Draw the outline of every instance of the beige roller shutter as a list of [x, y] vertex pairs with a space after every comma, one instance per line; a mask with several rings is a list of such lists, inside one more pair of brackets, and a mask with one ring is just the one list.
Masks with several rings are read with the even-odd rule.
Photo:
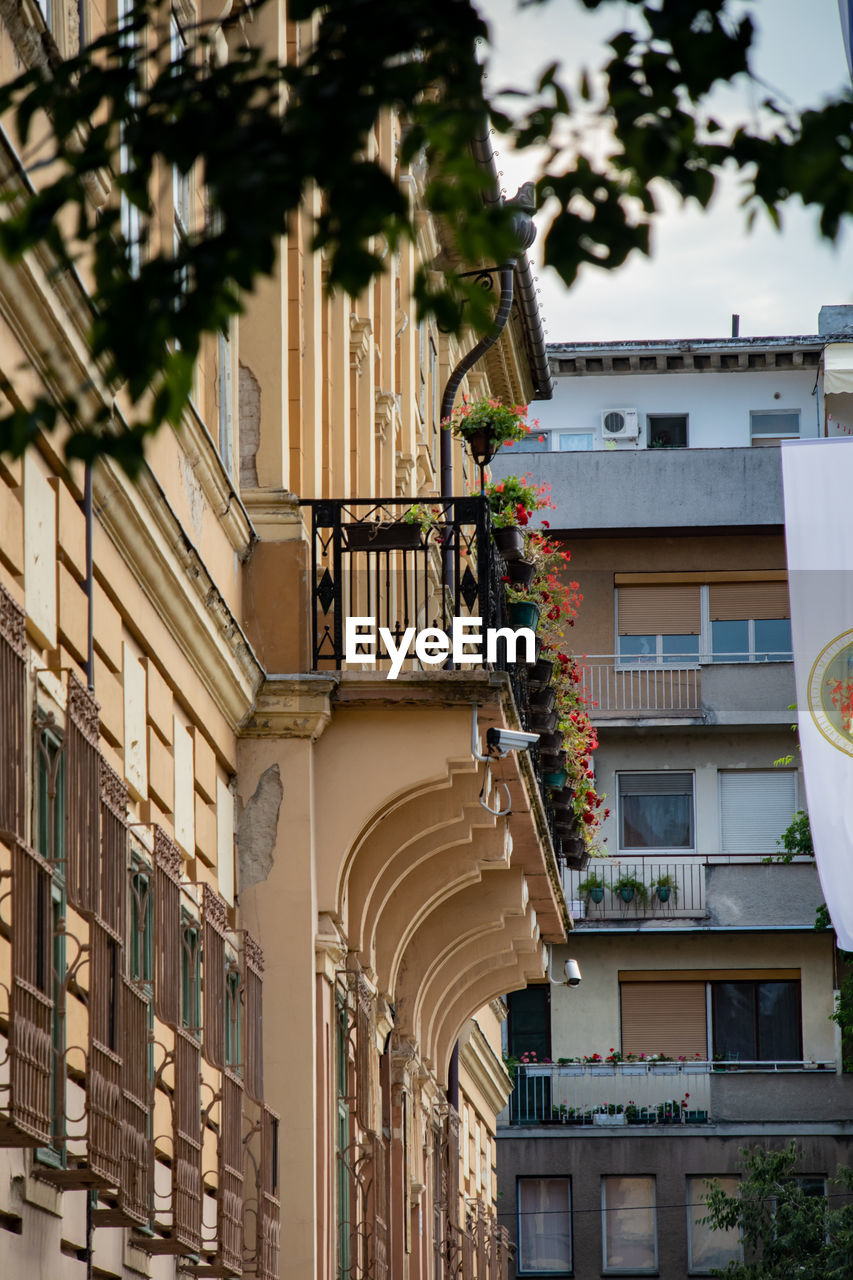
[[622, 1033], [622, 1053], [662, 1053], [668, 1056], [694, 1058], [697, 1054], [703, 1059], [707, 1059], [707, 1043], [706, 988], [704, 982], [654, 982], [625, 982], [621, 986]]
[[787, 581], [745, 583], [739, 582], [711, 584], [709, 588], [711, 620], [732, 620], [788, 618], [790, 614]]
[[618, 588], [618, 631], [619, 635], [700, 634], [700, 599], [699, 586], [691, 584], [652, 586], [627, 586]]

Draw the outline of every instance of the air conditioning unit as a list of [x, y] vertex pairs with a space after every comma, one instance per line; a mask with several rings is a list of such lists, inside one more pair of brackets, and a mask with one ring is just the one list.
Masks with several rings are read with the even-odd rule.
[[604, 440], [637, 439], [639, 435], [639, 417], [637, 408], [625, 408], [606, 411], [602, 412], [602, 432]]

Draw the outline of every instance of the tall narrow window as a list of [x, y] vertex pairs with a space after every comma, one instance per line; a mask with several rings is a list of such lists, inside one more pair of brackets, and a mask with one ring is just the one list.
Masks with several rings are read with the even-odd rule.
[[715, 1177], [710, 1179], [703, 1176], [692, 1176], [687, 1179], [688, 1264], [691, 1274], [716, 1274], [717, 1269], [725, 1269], [730, 1262], [736, 1263], [742, 1259], [742, 1248], [737, 1228], [715, 1229], [705, 1222], [708, 1190], [710, 1182], [731, 1197], [737, 1194], [739, 1179], [734, 1176]]
[[604, 1272], [633, 1274], [656, 1271], [658, 1266], [656, 1221], [655, 1178], [646, 1176], [609, 1176], [602, 1178], [603, 1254], [602, 1264]]
[[523, 1177], [518, 1179], [518, 1260], [517, 1271], [519, 1275], [557, 1275], [572, 1271], [571, 1181], [566, 1177]]
[[184, 912], [182, 919], [181, 1004], [181, 1025], [195, 1036], [200, 1035], [201, 1025], [201, 931], [197, 922]]

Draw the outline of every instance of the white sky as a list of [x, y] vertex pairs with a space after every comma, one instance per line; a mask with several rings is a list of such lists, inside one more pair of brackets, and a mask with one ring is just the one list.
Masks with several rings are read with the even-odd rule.
[[[552, 270], [538, 267], [541, 307], [548, 342], [595, 340], [728, 336], [733, 312], [739, 313], [741, 336], [816, 333], [820, 305], [853, 302], [853, 233], [848, 229], [834, 247], [819, 238], [815, 214], [792, 202], [784, 212], [781, 234], [762, 215], [748, 234], [734, 183], [728, 189], [718, 193], [706, 213], [670, 200], [653, 233], [652, 259], [634, 254], [623, 268], [610, 272], [585, 267], [570, 292]], [[480, 0], [480, 8], [492, 26], [494, 47], [489, 66], [490, 87], [533, 84], [536, 71], [558, 58], [567, 69], [598, 68], [607, 59], [606, 39], [620, 29], [632, 7], [613, 3], [591, 14], [576, 0], [555, 0], [519, 10], [516, 0]], [[799, 106], [818, 106], [824, 97], [849, 85], [837, 0], [751, 0], [745, 4], [760, 32], [753, 64], [770, 87]], [[500, 152], [498, 163], [508, 195], [523, 181], [537, 176], [535, 157]], [[728, 117], [733, 108], [749, 115], [756, 93], [745, 88], [739, 96], [727, 90], [714, 105]], [[540, 239], [531, 252], [537, 264]]]

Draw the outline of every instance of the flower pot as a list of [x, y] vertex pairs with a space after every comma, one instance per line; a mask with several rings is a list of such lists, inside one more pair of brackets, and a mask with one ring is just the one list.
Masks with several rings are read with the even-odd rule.
[[516, 628], [526, 627], [534, 630], [539, 623], [540, 611], [539, 606], [536, 602], [527, 600], [509, 601], [507, 609], [510, 624]]
[[563, 750], [564, 742], [563, 734], [559, 732], [554, 732], [541, 735], [537, 745], [541, 753], [546, 752], [558, 752]]
[[551, 685], [536, 689], [530, 692], [529, 699], [529, 704], [532, 710], [550, 712], [555, 705], [556, 697], [556, 691]]
[[627, 1119], [624, 1113], [619, 1113], [612, 1115], [605, 1113], [596, 1112], [593, 1116], [593, 1122], [595, 1126], [612, 1127], [620, 1127], [627, 1125]]
[[567, 786], [559, 790], [552, 792], [551, 799], [551, 804], [555, 811], [560, 813], [571, 812], [571, 808], [574, 798], [572, 789]]
[[[563, 841], [562, 846], [565, 864], [568, 869], [580, 872], [586, 869], [588, 865], [590, 857], [588, 850], [584, 847], [579, 851], [573, 852], [566, 854], [566, 843]], [[575, 842], [569, 842], [573, 845]]]
[[588, 896], [590, 901], [596, 904], [600, 904], [603, 902], [604, 894], [604, 886], [599, 886], [588, 889]]
[[547, 712], [532, 708], [530, 718], [530, 728], [532, 732], [536, 732], [540, 734], [552, 732], [556, 728], [557, 720], [557, 712], [554, 710]]
[[364, 522], [344, 524], [343, 528], [346, 539], [346, 549], [353, 551], [382, 551], [416, 549], [423, 545], [421, 525], [402, 522], [390, 522], [364, 521]]
[[492, 534], [493, 540], [501, 555], [506, 563], [523, 558], [524, 549], [523, 532], [517, 524], [493, 529]]
[[549, 659], [540, 657], [528, 674], [528, 684], [531, 686], [546, 686], [550, 683], [553, 673], [554, 663]]
[[672, 892], [671, 886], [657, 886], [655, 892], [659, 901], [664, 904], [668, 902], [671, 896]]
[[473, 458], [478, 465], [485, 466], [491, 461], [500, 447], [500, 442], [496, 442], [491, 428], [485, 427], [479, 429], [463, 433], [465, 441], [469, 447]]
[[517, 559], [508, 562], [506, 566], [507, 575], [512, 585], [518, 589], [526, 591], [530, 589], [536, 570], [535, 562], [522, 559]]
[[566, 752], [561, 750], [556, 752], [548, 751], [540, 751], [539, 756], [540, 766], [544, 772], [556, 772], [566, 767]]
[[543, 774], [543, 782], [546, 786], [557, 789], [562, 788], [568, 779], [568, 773], [566, 769], [561, 769], [552, 773], [547, 773]]
[[618, 894], [622, 901], [626, 903], [633, 901], [635, 894], [634, 888], [630, 886], [624, 886], [618, 890]]

